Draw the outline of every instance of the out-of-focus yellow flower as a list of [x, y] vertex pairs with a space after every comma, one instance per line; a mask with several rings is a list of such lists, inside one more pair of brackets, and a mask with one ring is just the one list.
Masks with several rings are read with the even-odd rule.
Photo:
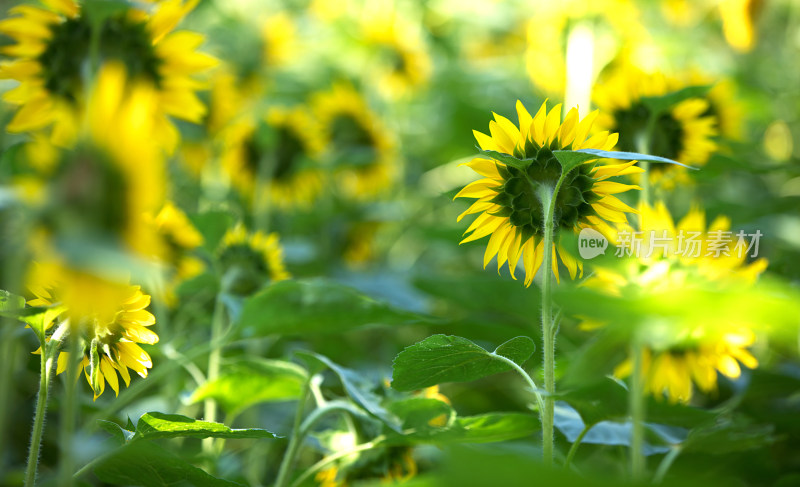
[[362, 200], [385, 196], [398, 171], [398, 163], [391, 138], [388, 131], [367, 104], [363, 97], [349, 84], [337, 84], [331, 90], [317, 94], [312, 100], [312, 108], [323, 134], [325, 146], [335, 165], [336, 186], [346, 197]]
[[[646, 137], [650, 111], [641, 101], [642, 97], [657, 97], [676, 91], [688, 85], [657, 72], [651, 74], [629, 65], [621, 65], [615, 69], [600, 83], [596, 85], [593, 97], [601, 113], [597, 120], [598, 129], [620, 132], [620, 138], [616, 148], [623, 151], [642, 152], [639, 141]], [[714, 138], [718, 133], [718, 120], [716, 114], [712, 114], [710, 100], [703, 98], [692, 98], [679, 103], [656, 119], [650, 135], [648, 153], [672, 159], [687, 165], [703, 166], [717, 148]], [[685, 167], [664, 164], [653, 164], [650, 171], [651, 182], [669, 190], [676, 184], [684, 184], [690, 181]]]
[[323, 148], [323, 141], [317, 121], [302, 107], [269, 109], [262, 124], [250, 117], [244, 117], [230, 124], [220, 135], [223, 147], [221, 158], [222, 167], [234, 185], [246, 199], [253, 198], [258, 180], [264, 184], [262, 191], [266, 192], [273, 203], [281, 208], [307, 208], [314, 202], [323, 189], [323, 175], [319, 163]]
[[[720, 216], [707, 226], [704, 212], [695, 206], [677, 225], [663, 203], [658, 203], [654, 208], [644, 205], [640, 209], [639, 244], [633, 244], [634, 230], [630, 227], [621, 227], [619, 241], [628, 240], [627, 247], [638, 251], [638, 258], [632, 259], [627, 266], [618, 269], [598, 268], [583, 285], [616, 296], [625, 296], [629, 293], [675, 300], [678, 291], [691, 292], [692, 286], [724, 285], [732, 283], [752, 283], [767, 266], [766, 258], [747, 263], [747, 243], [733, 235], [726, 239], [721, 238], [730, 230], [730, 220]], [[716, 389], [717, 371], [730, 378], [737, 378], [740, 373], [739, 361], [748, 368], [757, 367], [757, 361], [746, 349], [754, 343], [755, 337], [745, 316], [735, 323], [727, 321], [730, 317], [718, 318], [711, 312], [698, 322], [675, 322], [668, 319], [646, 325], [643, 370], [646, 390], [659, 397], [665, 395], [673, 402], [688, 402], [691, 398], [693, 381], [702, 391], [710, 392]], [[615, 376], [625, 377], [631, 374], [632, 361], [627, 359], [615, 369]], [[591, 321], [590, 328], [604, 326]], [[680, 302], [675, 302], [676, 308], [682, 306]]]
[[165, 290], [165, 301], [170, 304], [175, 302], [174, 289], [175, 285], [181, 281], [191, 278], [203, 272], [205, 266], [204, 262], [190, 252], [203, 244], [203, 237], [183, 211], [170, 201], [167, 201], [164, 206], [155, 217], [151, 217], [150, 223], [155, 227], [163, 240], [165, 245], [165, 252], [163, 259], [167, 264], [173, 266], [172, 277]]
[[[104, 392], [106, 381], [117, 395], [119, 391], [118, 373], [127, 387], [130, 383], [130, 368], [145, 379], [152, 364], [149, 354], [142, 349], [138, 344], [156, 344], [160, 337], [149, 328], [155, 323], [155, 317], [146, 309], [150, 302], [150, 296], [142, 292], [139, 286], [131, 286], [118, 279], [111, 280], [83, 271], [70, 268], [56, 262], [34, 264], [29, 277], [29, 288], [36, 297], [27, 303], [32, 306], [49, 306], [57, 304], [66, 308], [58, 320], [69, 320], [70, 339], [79, 339], [82, 357], [79, 362], [78, 371], [83, 370], [96, 399]], [[57, 363], [57, 373], [61, 373], [68, 368], [69, 352], [60, 352]]]
[[285, 267], [283, 260], [283, 250], [279, 242], [278, 234], [274, 233], [266, 234], [259, 232], [249, 233], [244, 226], [240, 224], [227, 232], [223, 238], [218, 254], [224, 273], [230, 275], [232, 290], [244, 295], [256, 290], [268, 282], [274, 282], [284, 280], [291, 277]]
[[35, 150], [27, 151], [33, 165], [41, 167], [48, 179], [42, 204], [43, 226], [56, 237], [75, 237], [97, 241], [119, 243], [126, 249], [146, 258], [161, 257], [164, 251], [161, 240], [156, 232], [145, 223], [145, 215], [154, 214], [162, 207], [165, 190], [164, 151], [154, 142], [160, 129], [158, 110], [159, 97], [150, 83], [129, 81], [122, 64], [112, 63], [101, 68], [85, 103], [86, 108], [77, 121], [76, 144], [73, 149], [58, 149], [44, 139], [34, 139]]
[[763, 0], [721, 0], [719, 4], [720, 14], [722, 19], [724, 36], [730, 46], [742, 53], [751, 51], [757, 40], [757, 28], [755, 24], [757, 18], [760, 13]]
[[389, 449], [390, 455], [390, 463], [385, 475], [381, 478], [382, 483], [387, 484], [402, 483], [407, 481], [416, 476], [418, 472], [418, 468], [413, 455], [413, 448], [406, 447], [395, 449]]
[[693, 26], [699, 22], [714, 6], [705, 0], [662, 0], [660, 3], [661, 11], [666, 19], [675, 25], [685, 27]]
[[[567, 48], [566, 41], [569, 31], [582, 21], [591, 25], [595, 43], [605, 46], [622, 45], [628, 40], [636, 39], [639, 43], [649, 37], [640, 20], [640, 12], [631, 0], [567, 0], [555, 2], [540, 2], [527, 24], [527, 41], [526, 64], [529, 77], [533, 84], [548, 94], [563, 96], [566, 87], [567, 73], [566, 58]], [[607, 51], [613, 57], [615, 50], [606, 48], [596, 52], [598, 59], [593, 60], [596, 74], [610, 59], [598, 58]]]
[[291, 61], [294, 59], [296, 52], [296, 44], [297, 38], [296, 27], [292, 19], [284, 11], [270, 16], [262, 23], [261, 30], [261, 34], [263, 45], [263, 57], [267, 67], [279, 66]]
[[195, 51], [203, 41], [202, 35], [187, 31], [171, 32], [177, 24], [197, 4], [197, 0], [167, 0], [151, 3], [146, 10], [130, 8], [123, 12], [106, 17], [100, 27], [96, 60], [92, 52], [92, 26], [89, 18], [81, 13], [79, 3], [71, 0], [44, 2], [45, 8], [22, 4], [11, 9], [12, 16], [0, 22], [0, 32], [14, 39], [16, 44], [4, 47], [2, 52], [15, 60], [0, 64], [0, 79], [18, 80], [20, 85], [4, 94], [4, 100], [20, 107], [6, 129], [13, 133], [27, 132], [51, 128], [51, 140], [60, 147], [74, 144], [80, 124], [81, 113], [86, 101], [85, 93], [90, 81], [83, 72], [86, 66], [114, 61], [121, 63], [132, 78], [145, 81], [153, 86], [159, 112], [155, 121], [158, 130], [153, 134], [168, 150], [175, 148], [180, 134], [167, 116], [200, 123], [206, 109], [195, 93], [203, 86], [193, 76], [214, 65], [217, 60]]
[[359, 269], [364, 267], [375, 258], [375, 236], [380, 226], [380, 222], [359, 222], [354, 224], [348, 229], [344, 244], [343, 259], [348, 266], [355, 269]]
[[[551, 151], [557, 149], [576, 150], [588, 148], [610, 150], [617, 142], [617, 134], [602, 132], [590, 137], [588, 135], [598, 114], [597, 110], [580, 121], [577, 108], [571, 109], [561, 124], [561, 105], [557, 105], [548, 114], [545, 101], [534, 118], [518, 100], [517, 105], [519, 128], [506, 118], [496, 114], [489, 125], [491, 136], [473, 130], [481, 149], [500, 152], [521, 159], [533, 158], [526, 171], [492, 160], [480, 158], [465, 163], [484, 178], [467, 185], [455, 196], [478, 199], [458, 219], [470, 214], [480, 213], [464, 234], [471, 233], [461, 244], [490, 236], [484, 256], [484, 268], [496, 254], [499, 270], [507, 261], [512, 278], [519, 260], [523, 256], [526, 273], [525, 285], [529, 287], [542, 262], [544, 251], [544, 225], [543, 208], [535, 189], [540, 183], [555, 187], [563, 169]], [[636, 211], [613, 195], [639, 187], [608, 181], [610, 177], [636, 173], [643, 171], [632, 162], [610, 165], [599, 165], [591, 160], [570, 172], [564, 181], [555, 201], [555, 229], [576, 231], [589, 226], [607, 235], [613, 231], [607, 222], [627, 222], [626, 213]], [[553, 272], [558, 280], [557, 254], [574, 280], [582, 265], [559, 244], [553, 242]]]
[[339, 468], [335, 465], [331, 466], [319, 471], [315, 476], [314, 480], [319, 483], [319, 487], [345, 487], [348, 485], [344, 479], [336, 480], [339, 473]]
[[366, 12], [363, 24], [363, 35], [367, 43], [378, 51], [380, 58], [375, 78], [379, 91], [387, 97], [396, 98], [412, 94], [427, 84], [432, 72], [432, 63], [419, 31], [419, 26], [414, 26], [393, 10], [381, 10], [377, 12]]

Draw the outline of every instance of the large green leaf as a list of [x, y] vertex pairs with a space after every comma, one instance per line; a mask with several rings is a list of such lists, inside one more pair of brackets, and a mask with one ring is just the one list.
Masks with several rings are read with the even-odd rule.
[[103, 460], [93, 470], [94, 474], [101, 480], [107, 483], [117, 485], [131, 485], [149, 487], [165, 487], [186, 486], [209, 487], [223, 487], [240, 486], [241, 484], [217, 478], [190, 464], [170, 451], [150, 442], [133, 442], [119, 449]]
[[399, 419], [393, 414], [383, 407], [381, 397], [373, 392], [375, 384], [370, 381], [365, 377], [352, 370], [341, 366], [335, 363], [325, 356], [311, 352], [297, 352], [298, 356], [309, 362], [317, 362], [332, 370], [338, 377], [349, 397], [368, 412], [382, 421], [388, 426], [394, 430], [399, 432], [401, 428]]
[[457, 418], [452, 426], [428, 437], [418, 439], [427, 442], [443, 444], [450, 443], [479, 443], [498, 442], [527, 437], [540, 429], [540, 424], [538, 418], [532, 414], [516, 413], [490, 413], [481, 415], [462, 417]]
[[513, 369], [510, 365], [497, 356], [502, 356], [520, 365], [529, 359], [535, 350], [535, 343], [528, 337], [516, 337], [500, 345], [494, 352], [490, 352], [464, 338], [444, 335], [434, 335], [403, 350], [394, 360], [392, 388], [402, 391], [416, 390], [446, 382], [461, 382], [470, 381]]
[[40, 342], [44, 342], [45, 333], [48, 327], [60, 314], [64, 312], [65, 308], [59, 305], [47, 307], [36, 307], [10, 308], [19, 302], [14, 298], [9, 298], [8, 308], [4, 310], [0, 310], [0, 316], [14, 318], [27, 324], [33, 330]]
[[240, 360], [224, 368], [222, 374], [216, 379], [201, 385], [196, 389], [191, 398], [192, 403], [208, 398], [212, 398], [221, 404], [224, 409], [231, 415], [237, 415], [245, 409], [253, 405], [264, 402], [295, 400], [301, 396], [307, 376], [305, 369], [291, 362], [279, 360], [255, 359]]
[[0, 290], [0, 311], [5, 312], [12, 312], [24, 308], [25, 304], [25, 299], [21, 296], [16, 295], [4, 290]]
[[323, 279], [312, 280], [288, 280], [275, 283], [246, 300], [239, 322], [242, 328], [252, 330], [262, 334], [287, 334], [294, 335], [312, 333], [338, 333], [342, 331], [370, 324], [382, 324], [389, 325], [406, 324], [426, 320], [423, 316], [407, 311], [397, 309], [384, 302], [371, 298], [354, 289], [335, 282]]
[[150, 412], [144, 414], [138, 421], [135, 434], [132, 440], [143, 439], [172, 438], [181, 437], [206, 438], [210, 437], [219, 438], [277, 438], [278, 436], [264, 429], [233, 429], [220, 423], [202, 421], [176, 414], [168, 414], [157, 412]]
[[[633, 152], [617, 151], [608, 151], [597, 149], [579, 149], [576, 153], [592, 156], [589, 160], [599, 158], [615, 159], [632, 161], [633, 160], [666, 163], [681, 166], [690, 169], [698, 170], [697, 168], [683, 164], [674, 160], [658, 156]], [[554, 151], [554, 155], [557, 152], [563, 152], [561, 151]]]

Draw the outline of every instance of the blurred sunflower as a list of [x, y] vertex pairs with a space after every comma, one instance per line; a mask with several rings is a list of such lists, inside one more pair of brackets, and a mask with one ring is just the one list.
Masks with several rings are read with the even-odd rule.
[[151, 218], [151, 224], [155, 226], [166, 247], [163, 260], [174, 268], [173, 278], [166, 291], [167, 302], [172, 302], [174, 298], [172, 287], [179, 282], [195, 276], [201, 273], [206, 265], [191, 252], [203, 244], [203, 237], [191, 222], [184, 212], [171, 201], [167, 201], [157, 215]]
[[[724, 242], [714, 237], [730, 231], [730, 220], [720, 216], [706, 227], [705, 213], [696, 206], [676, 225], [665, 205], [659, 202], [654, 208], [644, 205], [640, 207], [640, 230], [643, 236], [638, 257], [619, 269], [598, 268], [583, 285], [616, 296], [641, 295], [671, 300], [676, 308], [692, 307], [680, 301], [680, 291], [691, 294], [693, 289], [717, 288], [732, 283], [750, 284], [764, 271], [768, 262], [763, 258], [747, 264], [747, 243], [736, 238]], [[643, 369], [646, 391], [658, 397], [665, 395], [673, 402], [688, 402], [692, 396], [692, 382], [705, 393], [716, 390], [718, 372], [730, 378], [738, 378], [741, 372], [739, 363], [751, 369], [759, 363], [747, 349], [756, 339], [745, 316], [737, 316], [733, 323], [729, 314], [722, 316], [713, 310], [691, 320], [678, 318], [678, 322], [654, 322], [639, 330], [645, 342]], [[621, 378], [632, 374], [632, 360], [627, 358], [613, 372]], [[620, 231], [633, 236], [633, 228], [623, 226]], [[662, 243], [650, 245], [650, 234]]]
[[[558, 149], [574, 150], [590, 148], [608, 150], [617, 143], [617, 134], [603, 132], [587, 137], [598, 114], [597, 110], [580, 121], [577, 108], [571, 109], [561, 124], [561, 104], [547, 112], [545, 101], [534, 118], [518, 100], [517, 107], [520, 128], [506, 118], [496, 114], [489, 125], [491, 136], [473, 130], [481, 149], [497, 151], [521, 159], [532, 159], [525, 171], [488, 159], [474, 159], [466, 164], [484, 178], [467, 185], [455, 197], [476, 198], [476, 202], [458, 217], [459, 222], [466, 215], [480, 213], [464, 234], [472, 232], [461, 244], [491, 235], [484, 256], [484, 268], [496, 254], [499, 270], [507, 261], [512, 278], [521, 256], [526, 270], [525, 286], [530, 285], [542, 262], [544, 227], [543, 207], [536, 190], [542, 183], [554, 187], [563, 169], [551, 151]], [[589, 161], [571, 171], [564, 180], [555, 200], [554, 225], [556, 230], [578, 231], [585, 227], [592, 227], [609, 236], [613, 230], [607, 222], [626, 222], [626, 212], [636, 211], [613, 195], [639, 187], [608, 181], [610, 177], [642, 172], [641, 168], [633, 165], [635, 161], [611, 165], [599, 165], [594, 161]], [[557, 254], [574, 279], [583, 264], [567, 253], [556, 240], [553, 245], [553, 270], [558, 280]]]
[[[579, 24], [590, 25], [595, 44], [606, 46], [620, 46], [631, 40], [642, 42], [649, 38], [649, 34], [642, 24], [640, 11], [632, 0], [603, 0], [599, 1], [567, 0], [556, 2], [541, 2], [537, 4], [536, 11], [527, 23], [527, 47], [525, 57], [528, 76], [532, 83], [546, 93], [561, 96], [565, 93], [568, 75], [566, 62], [569, 34]], [[595, 67], [592, 78], [611, 58], [617, 50], [605, 48], [592, 53], [597, 59], [589, 59], [590, 65]], [[598, 58], [606, 54], [607, 58]]]
[[[43, 306], [62, 305], [65, 310], [57, 320], [69, 320], [69, 333], [78, 339], [82, 357], [78, 365], [78, 371], [83, 370], [86, 378], [93, 390], [95, 400], [103, 393], [106, 381], [118, 396], [119, 390], [118, 373], [128, 387], [130, 383], [130, 368], [145, 379], [152, 364], [150, 356], [138, 344], [156, 344], [160, 337], [149, 328], [155, 323], [155, 316], [145, 309], [150, 305], [150, 296], [142, 292], [140, 287], [124, 284], [119, 280], [111, 280], [83, 271], [67, 267], [57, 263], [51, 262], [33, 266], [29, 280], [29, 287], [35, 298], [27, 302], [31, 306]], [[69, 361], [69, 352], [60, 352], [57, 361], [57, 374], [67, 371]], [[55, 322], [47, 324], [48, 329], [52, 328]], [[34, 353], [42, 353], [40, 348]]]
[[163, 256], [164, 248], [158, 235], [145, 221], [145, 215], [156, 213], [162, 207], [165, 190], [164, 152], [154, 144], [160, 126], [157, 118], [159, 98], [154, 88], [147, 83], [127, 81], [124, 65], [113, 63], [101, 68], [89, 94], [85, 111], [77, 122], [80, 128], [77, 135], [78, 142], [73, 149], [38, 150], [28, 153], [47, 159], [32, 163], [45, 168], [47, 180], [43, 205], [43, 227], [56, 237], [89, 238], [96, 242], [115, 242], [145, 258]]
[[356, 199], [369, 199], [384, 195], [394, 180], [397, 170], [393, 145], [387, 129], [383, 127], [376, 114], [371, 111], [363, 97], [351, 85], [337, 84], [329, 91], [317, 94], [313, 99], [312, 109], [324, 135], [324, 143], [334, 160], [337, 185], [345, 196]]
[[246, 199], [253, 198], [257, 182], [261, 181], [266, 186], [262, 189], [279, 208], [304, 208], [310, 206], [323, 190], [323, 173], [319, 164], [323, 146], [321, 132], [316, 121], [304, 108], [296, 107], [291, 109], [273, 108], [269, 110], [263, 122], [257, 122], [250, 117], [244, 117], [230, 124], [221, 134], [223, 150], [221, 157], [222, 168], [235, 186]]
[[743, 134], [744, 118], [745, 110], [737, 99], [735, 85], [733, 81], [729, 79], [716, 80], [709, 76], [695, 72], [688, 77], [688, 84], [697, 86], [702, 85], [713, 85], [704, 97], [708, 102], [708, 109], [702, 115], [716, 117], [718, 132], [720, 136], [730, 140], [740, 140]]
[[725, 38], [729, 45], [739, 52], [744, 53], [751, 51], [756, 43], [758, 36], [756, 21], [757, 21], [763, 7], [764, 0], [721, 0], [719, 3], [719, 10], [722, 21], [723, 33]]
[[249, 233], [244, 226], [240, 224], [227, 232], [223, 238], [218, 254], [223, 273], [230, 280], [228, 284], [231, 290], [239, 294], [246, 295], [260, 288], [267, 282], [275, 282], [291, 278], [284, 265], [283, 258], [283, 251], [276, 233], [265, 234], [261, 232]]
[[380, 67], [376, 74], [377, 87], [383, 95], [392, 98], [402, 97], [414, 93], [427, 84], [432, 72], [432, 63], [418, 28], [402, 18], [398, 13], [393, 12], [377, 12], [367, 17], [363, 24], [363, 34], [367, 43], [378, 50], [381, 58]]
[[[658, 73], [650, 74], [629, 65], [621, 65], [613, 70], [602, 82], [596, 85], [593, 97], [601, 113], [597, 120], [598, 129], [618, 131], [621, 135], [616, 149], [624, 151], [643, 152], [638, 145], [647, 135], [650, 111], [642, 101], [642, 97], [658, 97], [681, 89], [688, 85]], [[690, 98], [679, 103], [656, 119], [649, 138], [649, 153], [674, 160], [687, 165], [700, 166], [705, 164], [717, 147], [714, 137], [718, 134], [718, 120], [716, 115], [711, 113], [710, 100], [703, 98]], [[672, 188], [675, 184], [689, 182], [686, 168], [669, 164], [652, 165], [650, 172], [650, 181], [666, 189]]]
[[[150, 2], [147, 9], [127, 8], [104, 17], [98, 28], [93, 29], [91, 18], [81, 12], [79, 3], [73, 0], [43, 1], [44, 7], [21, 5], [10, 9], [12, 16], [0, 22], [0, 32], [14, 39], [17, 43], [3, 48], [1, 52], [15, 59], [0, 65], [0, 79], [15, 79], [21, 84], [4, 95], [4, 101], [21, 106], [7, 128], [12, 133], [28, 132], [52, 127], [51, 140], [58, 145], [70, 145], [75, 139], [81, 110], [85, 101], [85, 89], [89, 83], [84, 74], [84, 67], [115, 61], [123, 64], [130, 77], [150, 82], [158, 99], [159, 117], [155, 120], [158, 130], [154, 134], [164, 147], [171, 149], [177, 145], [179, 133], [166, 116], [172, 116], [192, 122], [200, 122], [206, 109], [195, 93], [203, 86], [193, 76], [214, 65], [216, 60], [195, 50], [205, 40], [201, 34], [185, 31], [172, 32], [177, 23], [194, 8], [198, 1], [167, 0]], [[96, 29], [95, 52], [91, 41]]]

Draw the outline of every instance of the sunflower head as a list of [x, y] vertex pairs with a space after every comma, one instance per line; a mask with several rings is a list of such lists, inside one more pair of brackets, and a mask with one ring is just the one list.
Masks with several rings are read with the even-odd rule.
[[388, 131], [383, 125], [377, 115], [371, 110], [366, 101], [351, 85], [337, 84], [329, 91], [317, 94], [313, 101], [314, 114], [320, 126], [327, 151], [336, 167], [337, 186], [345, 196], [356, 199], [367, 199], [382, 195], [391, 184], [397, 171], [393, 144]]
[[194, 51], [202, 42], [202, 36], [186, 31], [169, 33], [195, 5], [196, 1], [152, 2], [146, 10], [123, 6], [105, 15], [83, 13], [75, 0], [56, 1], [44, 2], [46, 8], [22, 5], [10, 9], [12, 16], [0, 22], [0, 31], [17, 42], [2, 51], [14, 59], [0, 67], [0, 79], [12, 79], [19, 82], [19, 86], [5, 94], [4, 100], [21, 107], [7, 127], [10, 132], [28, 132], [52, 127], [51, 137], [54, 143], [64, 146], [74, 143], [79, 118], [86, 101], [85, 93], [96, 73], [86, 70], [109, 63], [122, 64], [130, 77], [152, 85], [159, 100], [158, 139], [167, 149], [175, 148], [178, 136], [177, 129], [166, 119], [168, 115], [194, 122], [201, 120], [205, 109], [195, 93], [200, 85], [192, 76], [216, 64], [214, 59]]
[[109, 64], [102, 68], [89, 95], [85, 110], [79, 120], [81, 127], [76, 144], [70, 149], [58, 148], [43, 140], [40, 145], [49, 146], [47, 168], [48, 182], [45, 188], [41, 211], [43, 227], [55, 237], [90, 239], [96, 242], [113, 242], [143, 257], [161, 257], [163, 250], [161, 239], [145, 222], [144, 215], [157, 212], [162, 203], [165, 190], [165, 175], [163, 171], [163, 152], [153, 142], [157, 129], [151, 117], [156, 111], [156, 100], [152, 86], [146, 83], [128, 81], [124, 68], [118, 64]]
[[[616, 269], [600, 267], [582, 285], [618, 297], [632, 296], [661, 303], [669, 309], [658, 314], [677, 318], [651, 321], [636, 330], [645, 348], [644, 372], [647, 390], [657, 397], [666, 396], [671, 401], [688, 402], [692, 396], [692, 382], [703, 392], [712, 392], [717, 386], [717, 371], [730, 378], [737, 378], [740, 373], [739, 363], [751, 368], [757, 366], [757, 360], [746, 350], [756, 339], [751, 329], [754, 324], [744, 315], [701, 309], [693, 295], [710, 290], [723, 291], [728, 286], [749, 286], [766, 268], [767, 262], [764, 258], [747, 263], [747, 243], [738, 239], [730, 229], [730, 219], [720, 216], [707, 225], [704, 211], [695, 206], [679, 221], [675, 222], [665, 205], [660, 202], [653, 207], [641, 205], [640, 213], [638, 256]], [[631, 374], [631, 360], [627, 359], [615, 369], [615, 376], [624, 377]], [[621, 226], [619, 232], [630, 236], [634, 235], [634, 228]], [[733, 238], [720, 240], [727, 231]]]
[[[562, 124], [560, 120], [561, 105], [547, 112], [546, 101], [533, 118], [521, 103], [517, 102], [519, 127], [506, 118], [496, 114], [489, 125], [491, 136], [473, 131], [481, 149], [511, 156], [517, 160], [513, 165], [490, 159], [476, 159], [466, 164], [484, 178], [468, 185], [455, 196], [478, 199], [458, 220], [469, 214], [480, 213], [465, 233], [471, 233], [462, 243], [491, 235], [484, 257], [484, 267], [497, 254], [498, 269], [507, 261], [512, 275], [520, 258], [524, 256], [526, 275], [525, 284], [530, 285], [542, 261], [545, 220], [542, 190], [552, 196], [554, 188], [559, 187], [553, 202], [554, 229], [576, 231], [584, 227], [595, 227], [606, 235], [612, 230], [606, 222], [626, 222], [625, 213], [636, 211], [612, 195], [639, 187], [608, 181], [610, 177], [640, 172], [633, 162], [611, 165], [598, 165], [595, 159], [565, 172], [554, 151], [566, 151], [590, 148], [608, 150], [616, 144], [617, 135], [603, 132], [588, 136], [597, 111], [580, 120], [577, 109], [570, 110]], [[559, 245], [558, 252], [573, 278], [582, 266]], [[557, 265], [553, 270], [558, 278]]]
[[218, 253], [224, 276], [227, 282], [223, 283], [233, 292], [242, 295], [247, 295], [260, 288], [266, 283], [284, 280], [289, 278], [290, 274], [286, 271], [283, 260], [283, 250], [279, 242], [278, 235], [274, 233], [266, 234], [262, 232], [249, 233], [243, 225], [238, 225], [226, 233]]
[[[658, 73], [647, 73], [628, 65], [621, 65], [609, 74], [604, 82], [597, 84], [593, 97], [602, 114], [597, 120], [598, 127], [607, 130], [618, 131], [621, 135], [617, 145], [618, 151], [641, 152], [640, 142], [648, 137], [648, 122], [653, 115], [650, 108], [642, 101], [643, 97], [659, 97], [689, 86], [676, 79], [670, 78]], [[709, 100], [705, 98], [690, 98], [678, 103], [669, 110], [656, 116], [649, 135], [649, 153], [677, 161], [687, 165], [700, 166], [705, 164], [717, 147], [714, 137], [718, 134], [718, 119], [712, 111]], [[686, 169], [678, 165], [658, 164], [652, 166], [650, 173], [651, 181], [668, 189], [677, 183], [685, 183], [689, 181]]]
[[[127, 386], [130, 382], [130, 368], [144, 378], [152, 366], [150, 356], [138, 344], [156, 344], [160, 337], [149, 328], [155, 323], [155, 317], [146, 309], [150, 302], [150, 296], [142, 292], [139, 286], [132, 286], [117, 277], [106, 277], [51, 261], [34, 265], [29, 275], [28, 283], [34, 298], [27, 302], [32, 306], [50, 306], [58, 304], [65, 310], [56, 320], [61, 322], [69, 319], [70, 339], [78, 340], [78, 345], [81, 355], [78, 362], [79, 369], [84, 371], [86, 378], [93, 390], [95, 399], [103, 393], [106, 381], [118, 395], [119, 389], [118, 373]], [[58, 359], [57, 373], [61, 373], [69, 367], [69, 352], [60, 352]], [[50, 323], [47, 328], [52, 328], [54, 323]]]

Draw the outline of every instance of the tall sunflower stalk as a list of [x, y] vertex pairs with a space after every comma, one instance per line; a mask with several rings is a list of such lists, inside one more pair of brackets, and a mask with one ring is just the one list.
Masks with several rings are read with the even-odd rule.
[[577, 109], [571, 109], [561, 124], [561, 104], [548, 112], [545, 101], [535, 116], [531, 116], [519, 100], [516, 105], [520, 127], [496, 113], [489, 125], [491, 136], [475, 131], [475, 135], [484, 156], [466, 164], [485, 178], [466, 185], [456, 196], [478, 199], [458, 219], [470, 214], [481, 213], [464, 233], [471, 233], [461, 244], [491, 235], [484, 256], [484, 267], [497, 255], [498, 270], [507, 262], [512, 278], [521, 256], [526, 270], [525, 286], [530, 285], [539, 269], [543, 264], [541, 322], [543, 341], [543, 359], [545, 396], [544, 409], [539, 411], [543, 432], [543, 456], [545, 463], [552, 464], [554, 433], [555, 369], [555, 342], [557, 327], [552, 304], [552, 273], [559, 280], [557, 255], [568, 270], [571, 278], [582, 275], [582, 263], [566, 251], [560, 243], [561, 231], [579, 232], [583, 228], [590, 227], [609, 235], [612, 227], [606, 222], [626, 222], [626, 213], [636, 211], [612, 195], [640, 187], [606, 180], [612, 177], [642, 172], [633, 160], [619, 164], [601, 165], [597, 163], [617, 143], [618, 135], [602, 132], [588, 136], [598, 111], [580, 120]]

